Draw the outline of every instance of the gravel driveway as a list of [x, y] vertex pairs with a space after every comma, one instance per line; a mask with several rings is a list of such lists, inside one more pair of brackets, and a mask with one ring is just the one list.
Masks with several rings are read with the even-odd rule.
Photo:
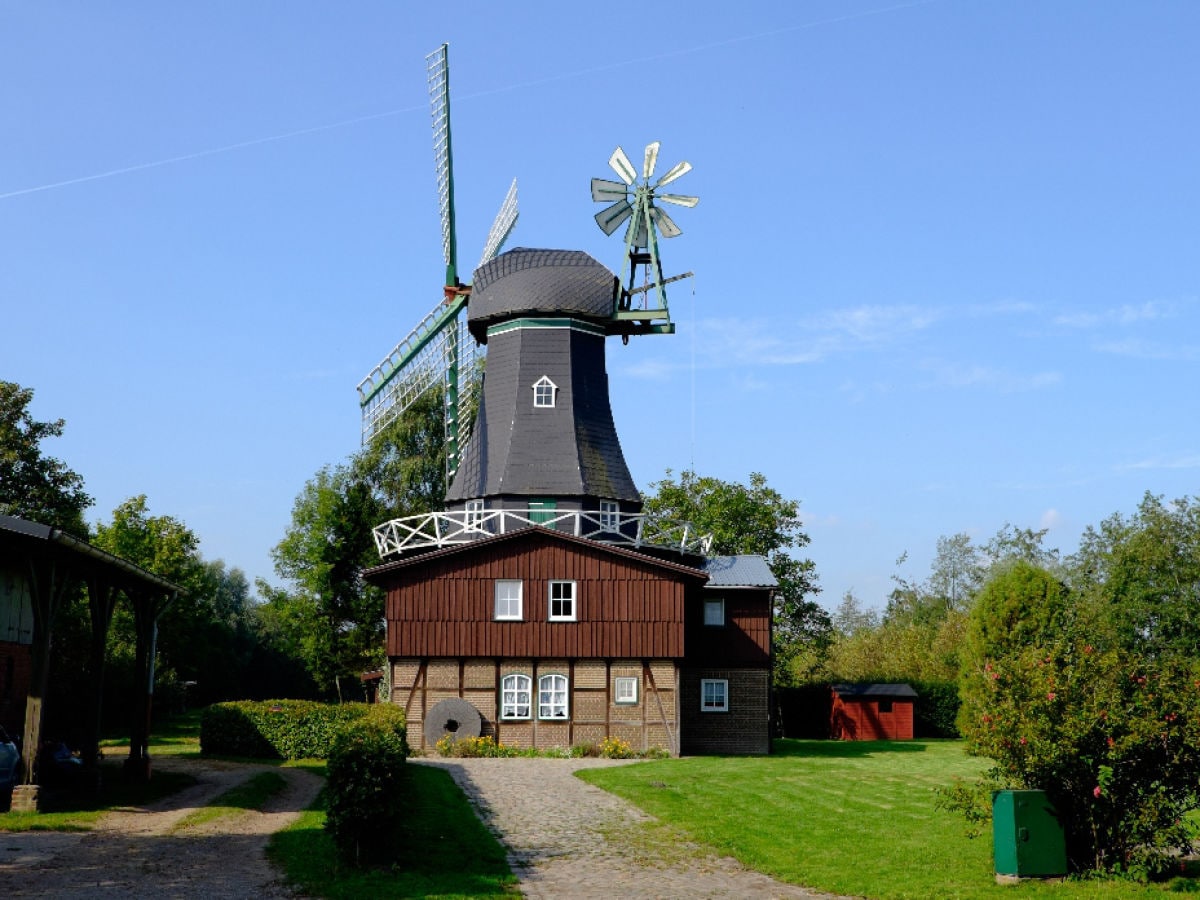
[[804, 898], [810, 900], [833, 900], [830, 895], [804, 890], [746, 869], [732, 859], [715, 857], [678, 842], [664, 847], [661, 841], [647, 840], [642, 825], [652, 819], [620, 799], [574, 777], [576, 769], [626, 764], [620, 761], [593, 759], [451, 759], [421, 758], [412, 762], [447, 768], [486, 822], [508, 848], [510, 861], [526, 898], [630, 898], [688, 898], [735, 898], [739, 900], [762, 900], [766, 898]]

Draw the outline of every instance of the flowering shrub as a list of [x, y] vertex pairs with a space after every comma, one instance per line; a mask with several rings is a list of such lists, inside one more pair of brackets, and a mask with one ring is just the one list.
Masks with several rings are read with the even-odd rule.
[[467, 737], [457, 738], [453, 735], [447, 734], [436, 743], [435, 747], [439, 754], [445, 757], [462, 758], [492, 758], [511, 757], [519, 755], [521, 751], [516, 748], [511, 748], [497, 742], [491, 736]]
[[654, 759], [670, 757], [669, 752], [659, 747], [653, 747], [641, 752], [634, 751], [629, 743], [619, 738], [607, 737], [598, 744], [586, 743], [575, 745], [569, 749], [557, 748], [540, 749], [511, 747], [497, 742], [490, 736], [457, 738], [453, 735], [446, 735], [434, 744], [436, 751], [443, 757], [460, 758], [569, 758], [600, 757], [614, 759], [625, 759], [642, 758]]
[[[1044, 790], [1054, 804], [1065, 831], [1069, 862], [1075, 870], [1098, 870], [1148, 876], [1165, 871], [1175, 851], [1186, 849], [1196, 836], [1186, 814], [1200, 807], [1197, 780], [1200, 762], [1200, 662], [1165, 657], [1131, 656], [1116, 646], [1101, 605], [1072, 595], [1047, 572], [1019, 563], [987, 585], [976, 600], [964, 653], [959, 724], [971, 752], [996, 761], [984, 787], [1024, 787]], [[947, 804], [966, 809], [970, 804], [969, 791], [960, 787]]]
[[619, 738], [613, 737], [605, 737], [601, 742], [599, 746], [599, 755], [604, 758], [613, 759], [628, 759], [637, 756], [629, 743]]

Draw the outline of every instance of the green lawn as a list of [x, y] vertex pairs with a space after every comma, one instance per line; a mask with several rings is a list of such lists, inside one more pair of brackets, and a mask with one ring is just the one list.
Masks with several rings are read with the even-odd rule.
[[331, 837], [324, 831], [324, 795], [289, 828], [272, 836], [267, 855], [282, 868], [289, 880], [311, 896], [350, 900], [368, 896], [380, 900], [399, 898], [513, 898], [516, 880], [507, 866], [505, 849], [479, 821], [468, 802], [446, 770], [410, 763], [407, 767], [408, 786], [405, 824], [397, 842], [406, 849], [403, 863], [390, 870], [358, 871], [339, 863]]
[[586, 780], [627, 799], [691, 839], [781, 880], [828, 892], [884, 900], [1023, 897], [1092, 898], [1159, 896], [1168, 890], [1200, 891], [1200, 881], [1179, 879], [1172, 885], [1142, 886], [1125, 882], [1026, 882], [1013, 887], [994, 884], [990, 833], [971, 841], [965, 835], [965, 822], [959, 815], [935, 808], [935, 788], [949, 784], [955, 776], [972, 778], [985, 764], [966, 756], [959, 741], [870, 742], [779, 741], [771, 757], [710, 757], [662, 760], [620, 767], [583, 770], [578, 774]]

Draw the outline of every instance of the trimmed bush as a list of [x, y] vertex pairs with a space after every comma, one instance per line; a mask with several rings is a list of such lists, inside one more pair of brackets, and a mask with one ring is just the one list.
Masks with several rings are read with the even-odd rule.
[[365, 704], [361, 703], [329, 704], [310, 701], [277, 700], [273, 701], [238, 701], [215, 704], [205, 710], [202, 717], [200, 738], [202, 754], [278, 759], [328, 758], [336, 735], [348, 728], [357, 728], [365, 723], [377, 722], [399, 730], [404, 736], [405, 718], [402, 710], [390, 704]]
[[396, 862], [403, 842], [396, 835], [405, 805], [405, 763], [408, 751], [402, 719], [389, 723], [377, 717], [363, 720], [356, 728], [343, 730], [334, 739], [328, 759], [326, 828], [330, 833], [342, 859], [352, 865], [362, 867]]

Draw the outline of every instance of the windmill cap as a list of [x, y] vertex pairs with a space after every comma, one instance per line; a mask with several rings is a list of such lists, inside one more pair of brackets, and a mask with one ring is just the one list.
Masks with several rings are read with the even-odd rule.
[[475, 271], [468, 309], [468, 323], [475, 338], [485, 343], [487, 327], [504, 320], [524, 316], [561, 316], [606, 321], [612, 318], [620, 286], [616, 276], [584, 251], [517, 248], [497, 256]]

